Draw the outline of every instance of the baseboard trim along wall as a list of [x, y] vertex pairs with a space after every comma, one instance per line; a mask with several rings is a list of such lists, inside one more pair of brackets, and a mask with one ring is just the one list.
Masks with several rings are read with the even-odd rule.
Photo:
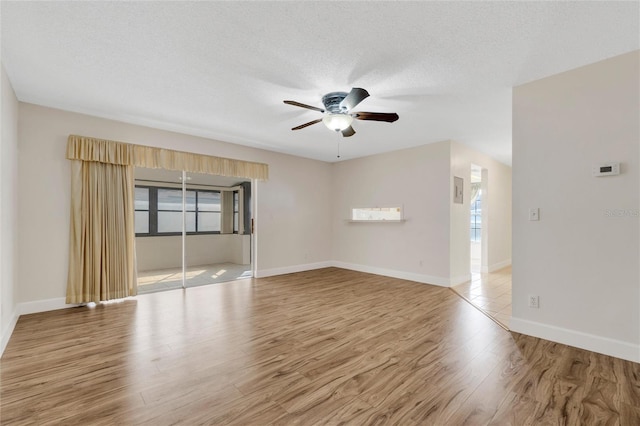
[[0, 343], [0, 358], [2, 356], [16, 325], [19, 318], [19, 314], [15, 310], [11, 316], [11, 320], [2, 332]]
[[319, 262], [307, 264], [294, 265], [285, 267], [257, 270], [255, 272], [254, 276], [257, 278], [262, 278], [279, 275], [301, 272], [318, 269], [334, 266], [333, 263], [334, 262], [327, 261], [323, 262]]
[[65, 297], [61, 297], [57, 298], [41, 300], [36, 301], [19, 303], [17, 309], [19, 315], [24, 315], [43, 312], [67, 308], [77, 306], [76, 304], [65, 304]]
[[507, 259], [507, 260], [500, 262], [498, 262], [488, 266], [488, 272], [493, 272], [511, 265], [512, 263], [511, 259]]
[[554, 326], [512, 317], [510, 321], [510, 329], [512, 331], [560, 343], [619, 358], [638, 363], [640, 363], [640, 345], [617, 340]]
[[[423, 274], [419, 274], [396, 270], [374, 267], [370, 266], [337, 261], [333, 261], [330, 265], [335, 267], [368, 273], [413, 281], [421, 283], [435, 285], [445, 287], [451, 287], [451, 280], [448, 278], [431, 276]], [[469, 281], [470, 278], [465, 281]]]
[[471, 273], [468, 274], [450, 278], [449, 281], [450, 282], [449, 286], [453, 286], [465, 283], [471, 281], [472, 275], [471, 277]]

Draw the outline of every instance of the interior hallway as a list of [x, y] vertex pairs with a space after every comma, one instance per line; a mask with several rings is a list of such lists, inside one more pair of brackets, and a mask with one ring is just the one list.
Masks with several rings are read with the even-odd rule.
[[512, 292], [512, 270], [510, 266], [494, 272], [488, 273], [481, 273], [476, 270], [472, 270], [472, 277], [471, 281], [452, 287], [453, 290], [468, 301], [473, 305], [485, 313], [501, 325], [508, 329], [511, 316]]

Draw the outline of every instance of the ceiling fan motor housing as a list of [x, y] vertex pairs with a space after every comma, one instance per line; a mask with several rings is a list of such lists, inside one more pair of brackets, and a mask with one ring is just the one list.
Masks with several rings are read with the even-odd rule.
[[347, 113], [347, 108], [340, 105], [341, 103], [346, 97], [349, 94], [345, 92], [332, 92], [323, 96], [322, 101], [326, 111], [330, 113], [337, 114], [343, 114]]

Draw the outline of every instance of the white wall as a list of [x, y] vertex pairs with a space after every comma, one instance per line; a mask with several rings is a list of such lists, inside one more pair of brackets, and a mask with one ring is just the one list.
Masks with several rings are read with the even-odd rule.
[[[259, 233], [256, 267], [258, 276], [284, 271], [291, 272], [325, 265], [330, 258], [331, 237], [330, 206], [331, 165], [327, 163], [124, 123], [29, 104], [19, 103], [19, 188], [20, 192], [18, 230], [20, 237], [18, 253], [18, 270], [19, 282], [17, 300], [23, 304], [22, 312], [31, 312], [58, 306], [65, 294], [67, 277], [70, 189], [70, 162], [65, 159], [66, 141], [69, 134], [77, 134], [138, 144], [267, 163], [270, 168], [270, 180], [255, 184], [257, 202], [256, 227]], [[34, 261], [40, 266], [34, 268]]]
[[[449, 191], [450, 143], [446, 141], [413, 148], [335, 163], [333, 167], [333, 256], [339, 266], [439, 285], [449, 285]], [[390, 207], [403, 204], [406, 222], [400, 223], [349, 223], [350, 209], [354, 207]]]
[[[489, 190], [493, 195], [489, 202], [490, 219], [487, 227], [488, 255], [491, 270], [506, 266], [511, 263], [511, 168], [485, 155], [452, 141], [443, 142], [351, 160], [334, 163], [333, 191], [334, 195], [333, 226], [333, 254], [338, 266], [446, 286], [453, 285], [470, 280], [470, 208], [469, 204], [471, 163], [487, 169]], [[383, 207], [403, 204], [407, 221], [403, 223], [348, 223], [350, 209], [354, 207]], [[464, 204], [453, 204], [453, 176], [464, 177]]]
[[18, 119], [18, 101], [3, 66], [0, 63], [1, 75], [0, 79], [1, 105], [0, 182], [0, 356], [4, 350], [17, 320], [15, 289], [16, 285], [16, 279], [17, 203], [17, 197]]
[[[513, 311], [512, 328], [517, 331], [615, 356], [640, 362], [640, 318], [639, 227], [638, 210], [640, 206], [639, 146], [640, 142], [640, 53], [636, 51], [517, 87], [513, 93]], [[591, 176], [591, 166], [605, 161], [620, 161], [623, 169], [620, 176], [595, 178]], [[528, 208], [540, 207], [540, 222], [528, 222]], [[527, 295], [539, 295], [540, 309], [527, 308]]]
[[332, 203], [331, 182], [331, 164], [297, 157], [271, 154], [277, 158], [283, 157], [280, 161], [270, 161], [270, 179], [265, 183], [258, 182], [257, 188], [253, 186], [252, 199], [258, 203], [258, 220], [255, 225], [258, 250], [254, 259], [258, 266], [257, 277], [294, 272], [308, 268], [328, 266], [331, 256], [331, 219], [330, 215]]
[[[482, 260], [488, 271], [493, 271], [511, 264], [511, 198], [512, 184], [511, 167], [503, 164], [486, 155], [482, 154], [456, 142], [451, 142], [451, 153], [450, 200], [451, 206], [450, 235], [450, 273], [452, 284], [462, 283], [470, 279], [470, 176], [472, 163], [483, 168], [483, 182], [487, 184], [483, 194], [483, 218], [487, 216], [488, 220], [483, 223], [482, 243], [485, 247], [486, 258]], [[453, 176], [463, 177], [464, 183], [463, 204], [453, 204]]]
[[[250, 264], [245, 248], [248, 248], [249, 235], [229, 234], [205, 234], [201, 235], [187, 235], [185, 244], [186, 266], [195, 266], [222, 263]], [[138, 271], [144, 271], [182, 267], [182, 236], [172, 236], [136, 237], [136, 260]]]

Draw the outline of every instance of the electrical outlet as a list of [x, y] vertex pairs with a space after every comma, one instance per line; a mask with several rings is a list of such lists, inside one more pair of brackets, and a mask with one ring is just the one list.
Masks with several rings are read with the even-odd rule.
[[529, 295], [529, 299], [528, 306], [531, 308], [539, 308], [539, 296], [535, 295]]
[[539, 221], [539, 208], [530, 208], [529, 211], [529, 221]]

